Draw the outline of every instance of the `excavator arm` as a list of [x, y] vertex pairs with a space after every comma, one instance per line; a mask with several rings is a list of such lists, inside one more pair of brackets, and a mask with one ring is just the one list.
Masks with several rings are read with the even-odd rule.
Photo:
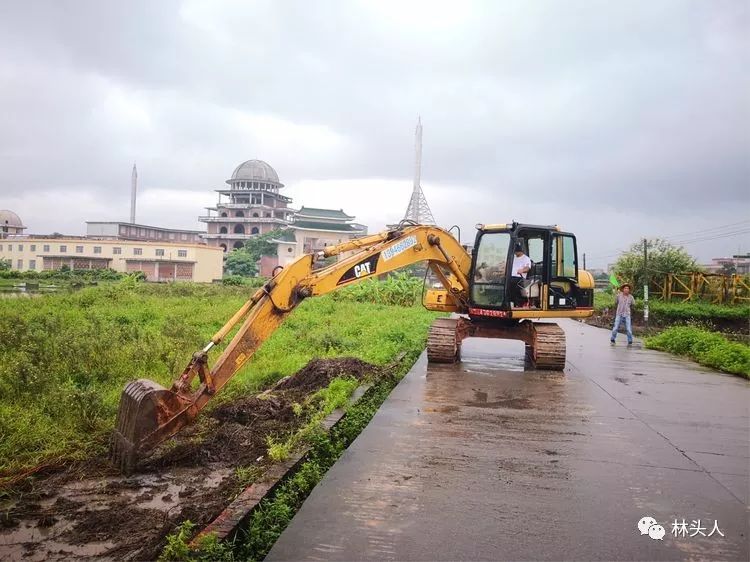
[[[111, 457], [124, 473], [131, 471], [139, 459], [192, 422], [214, 394], [219, 392], [281, 324], [289, 313], [305, 298], [326, 294], [339, 288], [425, 260], [443, 284], [443, 290], [432, 291], [428, 298], [428, 307], [437, 310], [465, 312], [467, 308], [471, 259], [469, 255], [450, 233], [437, 227], [415, 225], [382, 232], [329, 247], [317, 255], [306, 254], [282, 269], [251, 297], [191, 360], [182, 373], [168, 390], [145, 378], [128, 383], [122, 394], [111, 446]], [[238, 324], [239, 329], [213, 365], [209, 367], [209, 351], [223, 341]], [[325, 268], [315, 270], [316, 259], [339, 256], [348, 252], [352, 253]]]

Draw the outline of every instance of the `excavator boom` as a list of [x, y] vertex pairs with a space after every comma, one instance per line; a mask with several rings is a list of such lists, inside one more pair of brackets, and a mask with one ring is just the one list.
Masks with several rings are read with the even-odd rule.
[[[450, 233], [437, 227], [413, 225], [365, 237], [327, 248], [320, 256], [304, 255], [281, 270], [251, 297], [191, 360], [168, 390], [149, 380], [142, 379], [129, 383], [123, 391], [111, 445], [111, 459], [125, 473], [132, 471], [138, 460], [193, 421], [213, 395], [219, 392], [281, 324], [289, 313], [305, 298], [324, 294], [364, 279], [389, 272], [425, 260], [442, 281], [444, 288], [436, 301], [435, 309], [467, 312], [471, 257]], [[213, 365], [209, 366], [209, 352], [239, 325], [237, 332]], [[353, 253], [322, 269], [314, 270], [315, 257], [329, 257], [341, 255], [347, 252]]]

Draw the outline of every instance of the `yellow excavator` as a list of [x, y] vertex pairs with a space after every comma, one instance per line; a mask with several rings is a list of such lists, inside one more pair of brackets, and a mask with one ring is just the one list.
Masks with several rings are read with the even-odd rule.
[[[460, 360], [461, 341], [468, 336], [522, 340], [525, 344], [527, 364], [535, 369], [562, 370], [565, 364], [565, 338], [563, 330], [554, 323], [531, 321], [558, 318], [581, 318], [593, 315], [593, 276], [578, 266], [576, 237], [556, 227], [515, 223], [479, 225], [472, 253], [466, 250], [450, 232], [438, 227], [402, 222], [396, 228], [331, 246], [318, 253], [307, 254], [284, 267], [278, 267], [271, 278], [232, 317], [193, 358], [168, 390], [145, 378], [130, 382], [123, 391], [111, 446], [111, 457], [124, 473], [132, 470], [139, 459], [193, 421], [214, 394], [218, 393], [301, 301], [420, 262], [426, 262], [432, 279], [423, 292], [423, 305], [429, 310], [453, 313], [450, 317], [436, 319], [430, 328], [426, 345], [429, 362], [454, 362]], [[209, 366], [209, 353], [241, 322], [239, 329], [213, 365]], [[318, 268], [324, 259], [338, 256], [336, 263]]]

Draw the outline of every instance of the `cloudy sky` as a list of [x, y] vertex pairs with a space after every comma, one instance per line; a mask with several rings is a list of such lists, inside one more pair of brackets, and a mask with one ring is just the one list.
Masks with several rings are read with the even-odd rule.
[[216, 200], [215, 192], [239, 162], [258, 157], [274, 165], [295, 205], [343, 208], [374, 231], [402, 217], [411, 191], [414, 125], [419, 114], [424, 122], [423, 188], [440, 225], [458, 224], [472, 238], [474, 223], [510, 221], [558, 223], [577, 234], [591, 266], [604, 266], [619, 249], [644, 236], [664, 236], [680, 242], [701, 259], [750, 250], [750, 6], [747, 1], [527, 1], [448, 2], [440, 0], [306, 1], [17, 1], [5, 0], [0, 7], [0, 207], [17, 211], [32, 232], [83, 233], [85, 220], [120, 220], [129, 217], [130, 167], [137, 161], [140, 178], [137, 222], [198, 229], [197, 216]]

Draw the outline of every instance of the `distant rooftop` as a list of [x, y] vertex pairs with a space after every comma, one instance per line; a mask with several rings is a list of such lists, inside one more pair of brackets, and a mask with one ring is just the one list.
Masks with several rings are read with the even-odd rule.
[[352, 220], [356, 217], [348, 215], [341, 209], [337, 210], [333, 209], [327, 209], [307, 207], [303, 206], [295, 215], [307, 218], [318, 218], [329, 219]]

